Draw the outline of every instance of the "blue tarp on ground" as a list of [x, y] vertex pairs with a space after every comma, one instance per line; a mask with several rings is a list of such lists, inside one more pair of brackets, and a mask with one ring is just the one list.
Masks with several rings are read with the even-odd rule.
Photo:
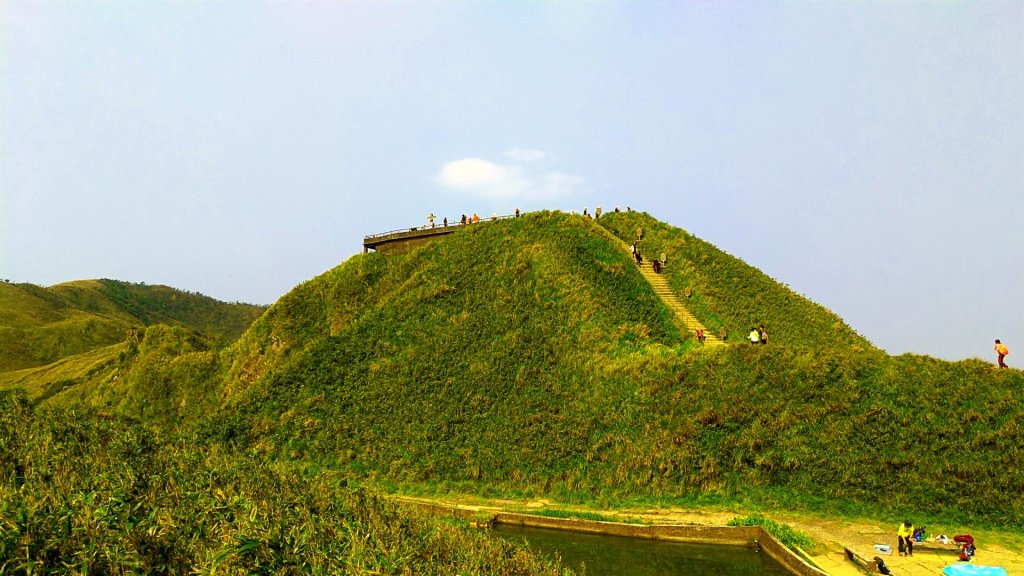
[[969, 564], [958, 564], [945, 567], [942, 573], [946, 576], [1008, 576], [1007, 571], [1001, 567], [985, 566]]

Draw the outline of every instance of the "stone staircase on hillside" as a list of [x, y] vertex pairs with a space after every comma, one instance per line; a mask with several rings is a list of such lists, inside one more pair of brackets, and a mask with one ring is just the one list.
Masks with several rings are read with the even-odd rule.
[[[715, 347], [725, 345], [724, 340], [716, 335], [710, 333], [708, 329], [695, 317], [670, 288], [666, 279], [663, 275], [655, 273], [650, 260], [645, 258], [639, 270], [664, 304], [671, 309], [677, 318], [689, 332], [694, 333], [698, 330], [703, 330], [705, 335], [705, 346]], [[602, 226], [596, 226], [610, 239], [620, 244], [630, 255], [630, 259], [633, 259], [630, 245], [614, 235]]]
[[705, 346], [711, 346], [724, 345], [724, 341], [716, 335], [711, 334], [705, 326], [691, 313], [670, 288], [666, 278], [662, 275], [654, 272], [651, 261], [645, 259], [640, 267], [640, 271], [666, 306], [672, 310], [688, 331], [695, 333], [699, 328], [705, 332]]

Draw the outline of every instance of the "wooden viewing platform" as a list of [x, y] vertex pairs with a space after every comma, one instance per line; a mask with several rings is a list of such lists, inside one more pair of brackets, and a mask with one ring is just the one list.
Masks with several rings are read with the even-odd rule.
[[363, 243], [363, 252], [366, 253], [372, 249], [386, 255], [407, 253], [417, 246], [424, 244], [437, 237], [449, 234], [463, 228], [516, 217], [516, 215], [484, 217], [475, 223], [468, 221], [465, 225], [458, 222], [445, 225], [428, 225], [396, 230], [365, 236]]

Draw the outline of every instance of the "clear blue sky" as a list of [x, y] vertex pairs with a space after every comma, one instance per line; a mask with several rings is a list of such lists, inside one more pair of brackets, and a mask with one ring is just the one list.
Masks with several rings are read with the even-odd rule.
[[843, 316], [855, 329], [891, 353], [915, 352], [948, 359], [991, 358], [994, 337], [1011, 346], [1010, 365], [1024, 363], [1024, 1], [1001, 2], [376, 2], [31, 2], [0, 0], [0, 278], [45, 285], [101, 277], [175, 286], [225, 300], [267, 303], [358, 252], [365, 234], [422, 224], [430, 212], [453, 219], [463, 213], [631, 206], [704, 238]]

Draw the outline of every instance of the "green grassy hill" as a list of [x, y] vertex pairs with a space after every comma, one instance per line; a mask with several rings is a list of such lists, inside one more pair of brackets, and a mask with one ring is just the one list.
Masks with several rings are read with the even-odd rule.
[[1019, 371], [998, 373], [979, 361], [951, 363], [915, 356], [892, 358], [877, 350], [830, 312], [766, 278], [762, 273], [684, 233], [639, 214], [610, 215], [602, 225], [624, 237], [642, 223], [646, 243], [666, 245], [672, 284], [705, 322], [741, 332], [754, 321], [767, 324], [775, 337], [767, 348], [740, 344], [707, 351], [680, 333], [621, 245], [592, 220], [556, 213], [542, 213], [462, 230], [404, 256], [361, 255], [295, 289], [272, 307], [235, 346], [224, 391], [225, 408], [204, 424], [209, 439], [285, 458], [310, 459], [390, 482], [457, 486], [465, 490], [554, 495], [563, 500], [658, 498], [746, 501], [752, 505], [847, 509], [869, 514], [898, 514], [906, 510], [1011, 525], [1024, 519], [1024, 500], [1011, 477], [1024, 436], [1014, 395], [1024, 383]]
[[230, 405], [213, 427], [231, 439], [237, 436], [256, 442], [265, 439], [296, 453], [312, 457], [337, 457], [354, 466], [382, 467], [399, 478], [490, 478], [507, 471], [534, 484], [545, 484], [558, 466], [567, 466], [601, 421], [615, 420], [612, 404], [619, 395], [613, 373], [622, 367], [636, 371], [638, 362], [674, 356], [684, 346], [669, 314], [622, 251], [587, 220], [555, 214], [539, 214], [458, 232], [405, 256], [362, 255], [299, 287], [276, 303], [238, 343], [238, 353], [226, 394]]
[[148, 326], [163, 324], [185, 327], [201, 334], [215, 342], [227, 343], [235, 339], [264, 311], [263, 307], [244, 304], [227, 304], [202, 295], [185, 292], [164, 286], [152, 286], [108, 280], [90, 280], [61, 284], [47, 288], [29, 284], [0, 283], [0, 373], [46, 365], [71, 356], [104, 348], [124, 341], [131, 330], [141, 330]]
[[[293, 482], [301, 469], [311, 482], [365, 483], [389, 489], [538, 497], [608, 506], [619, 502], [734, 503], [752, 510], [782, 508], [873, 517], [1019, 529], [1024, 523], [1024, 496], [1018, 479], [1024, 436], [1020, 398], [1024, 374], [973, 360], [953, 363], [912, 355], [887, 357], [830, 312], [707, 243], [643, 214], [610, 214], [599, 221], [549, 211], [460, 229], [404, 255], [361, 254], [290, 291], [228, 346], [190, 326], [153, 324], [130, 339], [49, 365], [6, 372], [41, 401], [38, 410], [66, 415], [65, 405], [99, 407], [113, 435], [134, 435], [122, 415], [200, 459], [183, 469], [167, 467], [203, 492], [257, 465], [280, 482]], [[669, 254], [666, 273], [676, 294], [709, 327], [730, 332], [729, 346], [704, 348], [680, 328], [622, 247], [643, 226], [642, 251]], [[57, 318], [46, 301], [65, 298], [54, 291], [30, 288], [17, 296], [38, 303], [20, 308], [40, 317]], [[129, 294], [74, 308], [92, 310], [119, 301], [105, 318], [128, 313], [140, 296]], [[769, 346], [751, 346], [735, 335], [763, 322], [773, 336]], [[198, 549], [201, 558], [245, 556], [207, 543]], [[197, 513], [186, 533], [222, 520]], [[288, 508], [279, 508], [266, 526], [281, 526]], [[97, 485], [87, 489], [102, 495], [122, 485]], [[23, 444], [18, 438], [0, 443], [0, 452]], [[243, 499], [260, 494], [260, 487], [245, 485]], [[296, 497], [310, 488], [308, 483], [285, 490]], [[88, 476], [68, 478], [69, 494]], [[192, 511], [211, 503], [196, 495]], [[51, 522], [48, 511], [34, 525]]]

